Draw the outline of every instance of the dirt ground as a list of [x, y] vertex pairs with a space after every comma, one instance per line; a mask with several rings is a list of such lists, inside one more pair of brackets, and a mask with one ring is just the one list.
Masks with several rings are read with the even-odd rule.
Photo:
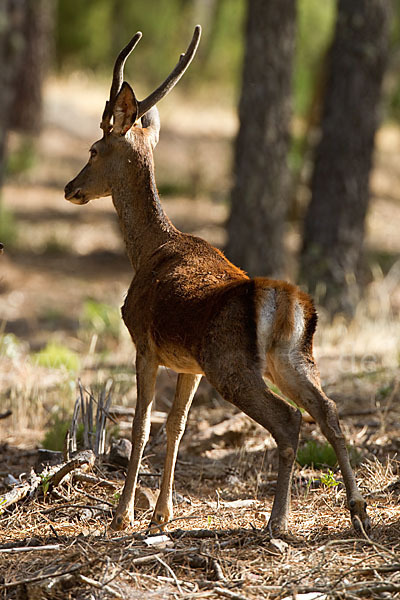
[[[117, 534], [109, 529], [111, 513], [123, 484], [123, 471], [108, 471], [106, 465], [96, 465], [91, 472], [112, 484], [68, 482], [47, 495], [43, 493], [0, 511], [0, 592], [2, 598], [235, 598], [385, 598], [400, 598], [400, 472], [398, 455], [400, 448], [400, 321], [400, 129], [388, 124], [379, 131], [376, 164], [372, 177], [373, 198], [366, 231], [371, 280], [352, 324], [339, 320], [327, 325], [322, 312], [315, 347], [325, 391], [337, 401], [348, 442], [354, 451], [358, 484], [367, 499], [373, 526], [372, 538], [356, 536], [351, 529], [341, 477], [336, 469], [296, 466], [289, 534], [281, 542], [271, 541], [264, 530], [272, 504], [278, 458], [273, 441], [263, 429], [238, 414], [203, 381], [193, 405], [176, 468], [175, 521], [166, 528], [167, 541], [148, 546], [149, 511], [140, 513], [133, 529]], [[63, 200], [63, 187], [85, 163], [91, 142], [99, 137], [99, 120], [108, 89], [80, 75], [66, 80], [50, 81], [47, 87], [45, 128], [39, 139], [36, 163], [30, 171], [10, 178], [4, 190], [3, 203], [15, 215], [17, 240], [0, 258], [0, 414], [11, 409], [12, 415], [0, 421], [0, 495], [8, 490], [6, 478], [9, 474], [24, 481], [37, 461], [37, 449], [56, 421], [71, 415], [78, 377], [96, 396], [112, 378], [113, 404], [126, 407], [135, 405], [134, 350], [124, 328], [108, 323], [117, 315], [132, 276], [110, 199], [101, 199], [79, 208]], [[166, 211], [176, 226], [223, 246], [225, 238], [226, 201], [230, 183], [231, 141], [237, 125], [233, 108], [185, 97], [177, 91], [161, 105], [162, 135], [155, 156], [156, 174]], [[171, 404], [176, 376], [164, 368], [159, 374], [153, 426], [140, 485], [153, 489], [157, 488], [165, 450], [165, 432], [162, 423]], [[56, 343], [77, 356], [78, 367], [42, 363], [40, 352]], [[291, 264], [300, 239], [297, 225], [290, 223], [286, 239]], [[88, 319], [83, 310], [89, 299], [107, 307], [107, 316]], [[313, 423], [303, 423], [301, 446], [312, 440], [324, 441]], [[128, 437], [129, 423], [121, 422], [120, 432]]]

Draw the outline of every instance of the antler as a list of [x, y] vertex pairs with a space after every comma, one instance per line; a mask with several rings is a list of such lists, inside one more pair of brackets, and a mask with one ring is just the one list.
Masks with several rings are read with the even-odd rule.
[[[173, 70], [159, 87], [146, 98], [142, 101], [138, 102], [138, 112], [136, 118], [137, 120], [146, 113], [166, 95], [167, 95], [180, 79], [190, 64], [196, 52], [201, 35], [201, 25], [196, 25], [192, 39], [185, 53], [181, 55], [177, 64]], [[125, 48], [121, 51], [116, 60], [113, 72], [113, 79], [110, 92], [110, 98], [107, 102], [104, 110], [100, 127], [106, 133], [110, 132], [111, 127], [110, 123], [112, 116], [115, 100], [121, 88], [123, 80], [123, 71], [126, 60], [142, 36], [142, 32], [137, 32]]]
[[113, 111], [115, 100], [119, 92], [123, 82], [123, 73], [125, 62], [141, 38], [143, 33], [137, 32], [126, 46], [120, 52], [116, 60], [113, 71], [113, 78], [110, 93], [110, 99], [106, 103], [100, 126], [106, 134], [110, 129], [110, 123]]
[[181, 55], [177, 64], [173, 70], [159, 87], [146, 98], [138, 103], [138, 112], [137, 119], [142, 116], [152, 107], [168, 94], [180, 79], [190, 64], [196, 52], [201, 35], [201, 26], [196, 24], [192, 39], [185, 53]]

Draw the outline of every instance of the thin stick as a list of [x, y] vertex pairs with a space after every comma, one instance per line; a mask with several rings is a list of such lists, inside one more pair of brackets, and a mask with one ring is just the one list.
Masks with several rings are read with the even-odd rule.
[[34, 551], [38, 552], [50, 550], [59, 550], [65, 547], [60, 544], [49, 545], [21, 547], [5, 548], [0, 549], [0, 554], [15, 554], [23, 552], [34, 552]]
[[159, 557], [155, 558], [160, 564], [164, 566], [165, 569], [169, 572], [173, 579], [177, 587], [180, 594], [183, 595], [183, 591], [175, 574], [171, 567], [166, 563]]
[[8, 589], [22, 585], [25, 585], [51, 578], [55, 578], [78, 571], [83, 568], [90, 566], [103, 559], [97, 556], [96, 558], [87, 562], [83, 564], [79, 563], [69, 569], [52, 573], [47, 573], [39, 575], [35, 577], [14, 581], [4, 583], [0, 583], [0, 589]]
[[78, 577], [82, 582], [87, 584], [98, 589], [104, 590], [108, 593], [113, 595], [118, 598], [123, 599], [124, 597], [116, 590], [112, 586], [105, 584], [107, 585], [105, 585], [100, 582], [93, 579], [87, 577], [79, 573]]
[[213, 590], [218, 594], [232, 600], [247, 600], [243, 595], [233, 592], [227, 589], [218, 587], [214, 587]]

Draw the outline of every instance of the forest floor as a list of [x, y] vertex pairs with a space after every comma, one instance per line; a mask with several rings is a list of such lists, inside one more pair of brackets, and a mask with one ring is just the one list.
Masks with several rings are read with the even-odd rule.
[[[122, 488], [123, 471], [112, 471], [106, 464], [96, 465], [91, 472], [111, 485], [70, 481], [51, 493], [24, 500], [0, 512], [0, 598], [16, 598], [212, 598], [305, 598], [400, 598], [400, 372], [400, 129], [388, 124], [379, 131], [376, 164], [372, 177], [373, 196], [367, 226], [368, 286], [351, 325], [339, 318], [327, 325], [322, 311], [316, 342], [316, 354], [325, 391], [336, 401], [354, 461], [358, 483], [368, 502], [373, 528], [371, 539], [353, 534], [340, 473], [335, 466], [296, 465], [288, 536], [271, 541], [264, 530], [272, 504], [278, 457], [271, 436], [222, 400], [206, 382], [202, 382], [189, 417], [176, 468], [174, 521], [163, 532], [168, 538], [149, 545], [153, 532], [146, 532], [150, 511], [140, 512], [133, 528], [118, 534], [110, 530], [111, 513]], [[112, 383], [112, 405], [134, 408], [136, 396], [133, 346], [120, 321], [119, 310], [132, 276], [110, 199], [100, 199], [80, 208], [63, 200], [63, 187], [86, 162], [90, 144], [99, 137], [99, 119], [108, 89], [78, 75], [67, 80], [52, 81], [47, 85], [45, 125], [31, 169], [10, 177], [3, 193], [11, 240], [0, 258], [0, 413], [10, 410], [12, 415], [0, 421], [0, 495], [8, 491], [7, 475], [25, 481], [37, 461], [44, 438], [55, 448], [62, 449], [66, 422], [70, 419], [77, 392], [77, 379], [97, 397]], [[237, 125], [233, 109], [183, 97], [178, 90], [161, 105], [162, 131], [155, 157], [157, 179], [166, 211], [176, 226], [223, 247], [230, 181], [231, 143]], [[162, 424], [172, 401], [176, 375], [162, 368], [158, 378], [154, 417], [140, 484], [156, 489], [165, 452], [165, 430]], [[288, 270], [293, 275], [300, 235], [298, 223], [289, 223], [287, 236]], [[314, 423], [303, 422], [301, 448], [307, 454], [311, 442], [322, 445], [324, 440]], [[18, 138], [11, 139], [16, 161], [31, 161], [29, 147]], [[120, 434], [129, 437], [129, 423], [119, 423]]]

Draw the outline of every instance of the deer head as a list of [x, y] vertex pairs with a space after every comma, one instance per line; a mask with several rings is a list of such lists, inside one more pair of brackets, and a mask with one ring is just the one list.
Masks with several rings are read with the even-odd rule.
[[82, 205], [93, 199], [111, 195], [113, 187], [121, 178], [121, 170], [127, 162], [135, 164], [148, 160], [152, 161], [152, 151], [158, 142], [160, 122], [156, 104], [175, 86], [186, 70], [195, 55], [201, 35], [201, 27], [196, 25], [192, 39], [185, 53], [181, 55], [178, 63], [161, 85], [142, 101], [138, 101], [131, 86], [123, 80], [123, 71], [126, 60], [142, 36], [140, 32], [136, 34], [118, 56], [114, 66], [110, 97], [106, 104], [100, 126], [103, 131], [103, 137], [91, 146], [89, 161], [76, 177], [65, 186], [65, 198], [73, 203]]

